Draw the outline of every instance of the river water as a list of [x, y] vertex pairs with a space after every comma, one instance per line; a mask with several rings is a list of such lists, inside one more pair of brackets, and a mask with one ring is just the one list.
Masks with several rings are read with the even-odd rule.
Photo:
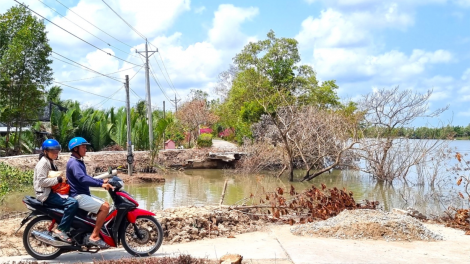
[[[134, 196], [142, 208], [149, 210], [157, 210], [180, 206], [200, 205], [219, 205], [225, 181], [228, 181], [224, 204], [229, 205], [247, 203], [252, 202], [248, 198], [252, 195], [259, 197], [268, 191], [273, 191], [280, 187], [289, 191], [291, 183], [298, 192], [308, 188], [314, 185], [318, 187], [323, 183], [329, 187], [345, 188], [353, 192], [353, 196], [357, 202], [365, 200], [378, 201], [384, 209], [413, 207], [423, 212], [430, 214], [439, 212], [450, 203], [449, 197], [456, 197], [459, 191], [452, 174], [445, 175], [442, 179], [448, 178], [445, 187], [441, 185], [438, 191], [427, 186], [408, 184], [398, 181], [391, 185], [377, 182], [369, 176], [357, 171], [347, 170], [335, 170], [331, 173], [327, 173], [316, 178], [309, 182], [298, 182], [304, 176], [302, 171], [295, 171], [297, 181], [290, 183], [285, 175], [279, 179], [268, 174], [248, 175], [243, 176], [235, 175], [231, 170], [187, 170], [183, 172], [176, 172], [165, 175], [166, 183], [127, 184], [124, 189]], [[13, 194], [6, 197], [4, 204], [0, 207], [1, 211], [25, 211], [26, 209], [21, 202], [23, 195], [32, 195], [32, 189], [31, 192]], [[464, 154], [470, 154], [470, 141], [456, 141], [446, 142], [457, 151]], [[103, 190], [92, 188], [92, 194], [105, 199], [109, 199], [107, 192]], [[449, 167], [457, 161], [451, 158], [448, 162]], [[409, 178], [413, 183], [413, 175]]]

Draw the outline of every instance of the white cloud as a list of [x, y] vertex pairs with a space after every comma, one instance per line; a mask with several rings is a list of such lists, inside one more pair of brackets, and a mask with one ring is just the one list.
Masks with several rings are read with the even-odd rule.
[[[24, 0], [20, 2], [27, 6], [41, 15], [46, 17], [50, 17], [53, 13], [53, 11], [52, 11], [46, 7], [40, 2], [36, 0]], [[9, 9], [14, 6], [19, 6], [19, 4], [18, 4], [12, 0], [11, 1], [7, 1], [3, 0], [5, 1], [0, 1], [0, 14], [4, 13], [5, 12]], [[33, 15], [41, 19], [43, 19], [34, 14], [33, 12]]]
[[[385, 1], [369, 0], [304, 0], [308, 3], [311, 4], [315, 2], [323, 2], [325, 6], [331, 7], [335, 7], [341, 9], [354, 9], [356, 10], [360, 9], [365, 10], [370, 10], [375, 9], [383, 5]], [[395, 0], [390, 2], [404, 6], [409, 7], [421, 5], [436, 4], [444, 4], [449, 0]], [[464, 2], [469, 0], [454, 0], [456, 1], [460, 1]]]
[[[176, 33], [169, 37], [159, 37], [152, 41], [154, 45], [158, 46], [164, 56], [162, 57], [170, 74], [171, 79], [178, 83], [178, 87], [190, 85], [188, 83], [199, 84], [213, 80], [213, 78], [218, 73], [219, 67], [222, 63], [221, 56], [222, 51], [218, 50], [210, 42], [199, 42], [192, 44], [185, 48], [178, 43], [182, 33]], [[154, 62], [153, 60], [154, 67], [158, 67]]]
[[394, 83], [406, 81], [423, 73], [430, 64], [445, 63], [452, 61], [452, 54], [447, 51], [440, 50], [433, 52], [426, 52], [422, 50], [415, 50], [408, 56], [402, 52], [394, 50], [378, 55], [369, 54], [367, 49], [321, 48], [323, 49], [315, 49], [313, 55], [315, 69], [323, 79], [341, 79], [345, 81], [363, 81], [373, 79], [380, 83]]
[[330, 9], [322, 12], [319, 19], [314, 19], [313, 17], [309, 17], [302, 22], [302, 29], [296, 37], [302, 47], [341, 47], [363, 45], [367, 42], [370, 42], [369, 33], [362, 28], [356, 26], [353, 22], [349, 20], [341, 13]]
[[236, 7], [229, 4], [219, 5], [218, 10], [214, 13], [213, 26], [209, 31], [209, 41], [219, 48], [227, 48], [231, 49], [238, 48], [242, 45], [245, 44], [248, 37], [243, 34], [240, 30], [241, 23], [250, 20], [258, 14], [258, 8], [253, 7], [245, 8]]
[[[145, 36], [150, 36], [155, 35], [164, 31], [170, 27], [181, 13], [190, 9], [188, 0], [163, 1], [143, 0], [136, 4], [133, 2], [122, 0], [106, 1], [114, 10], [138, 31]], [[80, 0], [76, 6], [70, 6], [70, 9], [91, 23], [112, 36], [126, 42], [142, 39], [111, 11], [106, 5], [99, 1], [89, 0]], [[98, 47], [104, 47], [107, 45], [100, 41], [85, 31], [72, 24], [69, 20], [73, 21], [81, 27], [93, 34], [98, 35], [103, 39], [107, 41], [115, 41], [70, 11], [66, 13], [62, 12], [66, 19], [54, 14], [53, 22], [72, 32], [81, 38], [96, 43]], [[70, 35], [54, 25], [48, 24], [49, 36], [53, 44], [64, 46], [75, 45], [81, 41]], [[112, 23], [109, 22], [112, 17]]]
[[433, 3], [442, 3], [446, 1], [397, 1], [389, 2], [370, 0], [336, 0], [332, 1], [322, 1], [328, 8], [322, 11], [318, 17], [309, 17], [302, 22], [301, 29], [296, 38], [299, 42], [300, 48], [307, 51], [312, 50], [312, 57], [308, 60], [313, 66], [320, 80], [336, 79], [340, 86], [339, 94], [354, 97], [358, 94], [370, 91], [371, 87], [393, 87], [398, 85], [408, 89], [434, 89], [433, 100], [440, 100], [446, 97], [455, 87], [450, 84], [452, 78], [444, 76], [427, 77], [427, 71], [435, 64], [454, 62], [454, 57], [449, 51], [443, 50], [430, 51], [421, 49], [415, 49], [409, 52], [400, 51], [396, 49], [386, 50], [386, 46], [381, 41], [381, 33], [386, 29], [394, 29], [405, 30], [415, 22], [414, 10], [417, 5]]

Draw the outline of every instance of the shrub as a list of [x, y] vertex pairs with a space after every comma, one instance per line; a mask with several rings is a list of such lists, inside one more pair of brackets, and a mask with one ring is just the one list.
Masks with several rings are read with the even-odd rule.
[[197, 140], [197, 145], [200, 147], [211, 147], [212, 145], [212, 134], [209, 134], [205, 133], [200, 135]]
[[235, 136], [235, 132], [233, 128], [226, 128], [225, 130], [219, 133], [219, 137], [220, 137], [226, 140], [230, 141], [234, 140]]
[[22, 170], [8, 165], [0, 161], [0, 198], [9, 193], [10, 192], [23, 190], [27, 187], [32, 188], [33, 184], [33, 180], [34, 170]]
[[210, 134], [214, 131], [210, 128], [201, 128], [200, 130], [200, 134]]

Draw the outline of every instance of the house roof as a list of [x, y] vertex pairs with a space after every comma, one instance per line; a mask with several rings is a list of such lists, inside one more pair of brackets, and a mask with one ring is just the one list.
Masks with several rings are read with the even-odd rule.
[[173, 142], [174, 142], [174, 141], [170, 139], [168, 140], [164, 143], [169, 143], [170, 141]]

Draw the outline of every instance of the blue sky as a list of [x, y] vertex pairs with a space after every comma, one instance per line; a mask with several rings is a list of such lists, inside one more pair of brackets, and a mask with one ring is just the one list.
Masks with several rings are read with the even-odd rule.
[[[320, 81], [335, 79], [340, 88], [338, 92], [341, 98], [355, 100], [377, 89], [399, 86], [403, 89], [411, 89], [421, 93], [433, 88], [433, 95], [430, 100], [431, 110], [448, 105], [450, 109], [438, 119], [417, 121], [416, 125], [468, 125], [470, 114], [470, 0], [397, 0], [393, 1], [357, 0], [224, 1], [180, 0], [164, 1], [156, 0], [104, 0], [160, 50], [151, 61], [151, 66], [160, 84], [160, 89], [151, 76], [152, 107], [161, 108], [165, 99], [167, 109], [175, 109], [168, 100], [177, 97], [186, 100], [190, 89], [201, 89], [213, 96], [218, 74], [228, 68], [234, 56], [250, 41], [263, 40], [270, 29], [274, 30], [277, 36], [298, 39], [303, 64], [312, 65]], [[54, 0], [24, 0], [30, 8], [87, 41], [129, 62], [140, 65], [142, 61], [135, 54], [135, 49], [143, 50], [144, 40], [136, 34], [115, 15], [101, 0], [58, 0], [99, 28], [125, 44], [117, 41], [81, 19]], [[131, 81], [131, 105], [146, 97], [144, 72], [130, 64], [109, 56], [46, 22], [50, 44], [55, 52], [102, 73], [120, 72], [112, 75], [121, 80], [125, 75], [135, 76]], [[86, 78], [90, 79], [65, 83], [83, 91], [63, 86], [62, 99], [72, 99], [81, 101], [83, 105], [104, 108], [124, 105], [125, 93], [120, 83], [97, 75], [54, 59], [54, 80], [62, 82]], [[3, 0], [0, 4], [0, 13], [17, 4], [11, 0]], [[113, 46], [109, 47], [100, 40], [69, 22], [69, 19]], [[44, 5], [41, 1], [58, 11], [65, 19]], [[117, 100], [108, 100], [90, 93], [111, 97]], [[170, 77], [165, 79], [166, 71]]]

